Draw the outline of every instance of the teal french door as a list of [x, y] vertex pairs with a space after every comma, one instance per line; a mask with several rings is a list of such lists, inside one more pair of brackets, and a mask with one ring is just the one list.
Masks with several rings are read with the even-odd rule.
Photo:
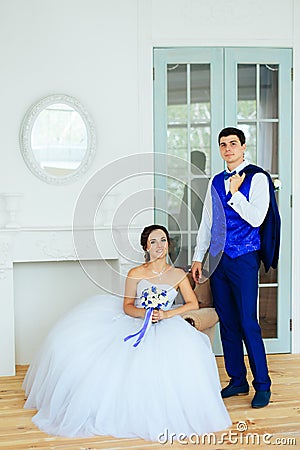
[[[154, 48], [154, 133], [155, 155], [155, 220], [168, 226], [172, 240], [171, 259], [175, 265], [185, 267], [191, 263], [208, 180], [215, 173], [223, 170], [224, 166], [218, 150], [217, 135], [224, 126], [237, 126], [245, 131], [247, 142], [246, 160], [265, 168], [281, 187], [276, 193], [282, 220], [282, 230], [280, 260], [277, 270], [272, 269], [266, 274], [262, 267], [260, 271], [259, 306], [259, 319], [266, 347], [268, 353], [290, 352], [291, 243], [291, 173], [292, 81], [291, 77], [292, 53], [291, 49], [259, 48]], [[215, 343], [215, 353], [222, 353], [218, 337]]]

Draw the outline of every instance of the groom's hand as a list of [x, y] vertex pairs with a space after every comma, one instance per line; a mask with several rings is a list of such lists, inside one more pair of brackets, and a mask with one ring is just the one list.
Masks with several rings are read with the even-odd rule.
[[232, 195], [238, 191], [245, 178], [246, 174], [247, 173], [243, 172], [242, 175], [236, 174], [231, 177], [230, 176], [229, 182], [230, 180], [230, 191]]
[[192, 275], [195, 282], [195, 283], [199, 284], [202, 276], [202, 262], [198, 261], [193, 261], [192, 265], [191, 270]]

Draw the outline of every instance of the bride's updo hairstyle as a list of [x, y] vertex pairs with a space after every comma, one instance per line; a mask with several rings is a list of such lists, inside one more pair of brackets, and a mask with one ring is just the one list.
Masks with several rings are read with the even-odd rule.
[[152, 224], [154, 225], [146, 226], [142, 231], [140, 239], [140, 243], [142, 247], [145, 252], [145, 259], [147, 263], [149, 260], [149, 255], [147, 249], [147, 244], [149, 236], [153, 230], [161, 230], [165, 233], [169, 246], [171, 245], [169, 233], [167, 229], [162, 225]]

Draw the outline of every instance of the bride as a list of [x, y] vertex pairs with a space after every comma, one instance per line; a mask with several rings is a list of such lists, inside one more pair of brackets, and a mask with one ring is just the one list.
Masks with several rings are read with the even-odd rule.
[[[56, 324], [47, 337], [26, 375], [24, 385], [27, 399], [24, 407], [38, 409], [32, 421], [42, 430], [50, 434], [71, 437], [84, 437], [96, 435], [108, 435], [127, 438], [136, 437], [157, 441], [162, 434], [177, 436], [208, 433], [223, 430], [232, 424], [220, 394], [220, 385], [216, 363], [208, 337], [194, 328], [181, 317], [181, 313], [198, 308], [197, 299], [183, 270], [168, 265], [166, 261], [170, 239], [167, 229], [159, 224], [145, 227], [141, 235], [141, 245], [147, 256], [147, 262], [130, 270], [126, 280], [124, 300], [112, 295], [97, 295], [76, 306]], [[176, 308], [172, 307], [179, 288], [186, 304]]]

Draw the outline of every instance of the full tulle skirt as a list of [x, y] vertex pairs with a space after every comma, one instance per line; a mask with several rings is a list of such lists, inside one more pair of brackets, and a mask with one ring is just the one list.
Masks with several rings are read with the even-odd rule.
[[137, 347], [133, 346], [135, 338], [124, 341], [125, 336], [136, 332], [141, 328], [142, 320], [131, 317], [123, 313], [122, 299], [111, 295], [98, 295], [87, 300], [74, 308], [57, 323], [47, 337], [29, 368], [24, 381], [27, 400], [24, 407], [38, 410], [32, 421], [42, 430], [49, 434], [70, 437], [86, 437], [96, 435], [108, 435], [127, 438], [136, 437], [157, 441], [162, 434], [179, 436], [182, 432], [188, 436], [195, 433], [200, 434], [223, 430], [232, 424], [220, 394], [220, 385], [216, 363], [208, 337], [195, 329], [178, 315], [151, 325], [145, 337]]

